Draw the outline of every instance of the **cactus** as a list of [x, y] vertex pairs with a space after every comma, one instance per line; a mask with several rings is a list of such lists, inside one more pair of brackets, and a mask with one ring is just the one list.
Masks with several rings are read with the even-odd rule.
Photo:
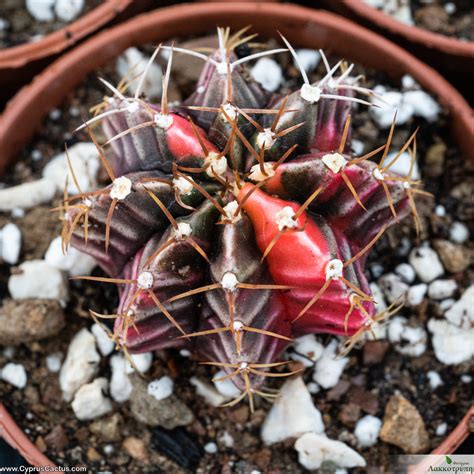
[[[312, 85], [302, 67], [303, 86], [287, 96], [271, 94], [250, 78], [245, 63], [268, 54], [290, 52], [299, 66], [294, 49], [283, 36], [284, 48], [239, 58], [235, 50], [252, 38], [243, 30], [231, 36], [229, 30], [218, 28], [218, 48], [208, 56], [176, 47], [160, 45], [150, 59], [150, 65], [160, 50], [169, 52], [161, 105], [149, 103], [139, 92], [148, 67], [141, 73], [139, 86], [133, 98], [103, 80], [111, 94], [80, 129], [87, 129], [95, 144], [111, 183], [105, 188], [94, 192], [65, 196], [63, 242], [94, 256], [107, 276], [79, 278], [118, 284], [120, 303], [116, 314], [106, 315], [91, 311], [93, 318], [115, 318], [112, 338], [128, 353], [187, 346], [204, 363], [221, 368], [242, 392], [229, 406], [248, 396], [251, 404], [255, 394], [272, 397], [262, 386], [266, 377], [289, 375], [280, 371], [282, 352], [294, 337], [310, 333], [326, 333], [348, 337], [343, 350], [349, 350], [362, 335], [396, 310], [392, 307], [378, 315], [363, 268], [368, 253], [382, 233], [412, 210], [418, 227], [414, 195], [423, 192], [412, 178], [390, 174], [390, 167], [404, 151], [410, 151], [414, 163], [416, 150], [415, 132], [388, 165], [384, 163], [394, 130], [393, 124], [385, 145], [363, 156], [354, 157], [351, 151], [351, 110], [353, 103], [372, 104], [359, 96], [375, 95], [359, 84], [360, 78], [351, 76], [353, 66], [340, 61], [331, 68], [322, 52], [328, 74]], [[174, 54], [187, 54], [203, 58], [204, 67], [194, 93], [181, 105], [168, 105], [167, 92]], [[91, 128], [100, 122], [107, 141], [99, 146]]]

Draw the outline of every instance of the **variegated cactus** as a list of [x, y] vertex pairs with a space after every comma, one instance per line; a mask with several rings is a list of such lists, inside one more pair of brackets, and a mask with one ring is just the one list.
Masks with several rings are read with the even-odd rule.
[[[284, 37], [285, 48], [238, 58], [234, 49], [247, 40], [242, 31], [231, 37], [228, 29], [218, 29], [218, 48], [209, 56], [175, 47], [160, 46], [150, 60], [150, 65], [159, 51], [168, 51], [169, 57], [160, 105], [150, 103], [139, 93], [148, 68], [142, 72], [134, 98], [104, 81], [111, 93], [100, 113], [83, 125], [95, 142], [111, 182], [106, 188], [65, 198], [64, 242], [94, 256], [108, 277], [82, 277], [119, 285], [120, 305], [115, 315], [103, 315], [92, 311], [93, 318], [115, 318], [113, 337], [129, 353], [176, 347], [189, 347], [202, 362], [223, 368], [242, 393], [233, 403], [253, 394], [268, 395], [261, 386], [265, 377], [286, 375], [272, 371], [282, 353], [293, 337], [310, 333], [324, 333], [349, 336], [346, 349], [391, 311], [377, 314], [363, 267], [368, 251], [388, 227], [402, 219], [411, 208], [417, 221], [413, 197], [419, 184], [408, 178], [390, 174], [390, 167], [406, 149], [415, 155], [414, 133], [388, 166], [384, 161], [389, 151], [393, 125], [385, 146], [357, 158], [351, 152], [350, 112], [353, 102], [372, 105], [356, 95], [372, 96], [371, 91], [359, 85], [359, 78], [351, 77], [352, 67], [340, 61], [331, 69], [323, 56], [328, 73], [320, 81], [312, 85], [302, 67], [303, 86], [287, 96], [270, 93], [249, 77], [246, 62], [267, 54], [290, 52], [298, 65], [297, 55]], [[166, 97], [174, 53], [201, 57], [205, 65], [194, 92], [182, 105], [170, 107]], [[100, 122], [108, 141], [99, 145], [90, 129]], [[368, 159], [381, 155], [379, 164]]]

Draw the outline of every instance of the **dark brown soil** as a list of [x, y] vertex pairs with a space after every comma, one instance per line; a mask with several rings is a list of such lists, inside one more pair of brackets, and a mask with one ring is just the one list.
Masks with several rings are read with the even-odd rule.
[[[6, 21], [4, 27], [0, 27], [0, 49], [16, 46], [34, 40], [51, 33], [69, 24], [58, 19], [46, 22], [40, 22], [30, 15], [29, 11], [25, 8], [25, 0], [2, 0], [0, 12], [0, 21]], [[76, 19], [85, 14], [102, 3], [102, 0], [86, 0], [84, 9]]]
[[[253, 415], [244, 402], [233, 408], [213, 408], [197, 396], [189, 381], [192, 375], [210, 379], [211, 371], [172, 351], [159, 354], [146, 378], [151, 378], [167, 374], [174, 378], [175, 392], [193, 411], [196, 421], [190, 426], [170, 432], [175, 445], [187, 446], [177, 463], [172, 460], [172, 446], [163, 451], [166, 444], [164, 431], [139, 424], [131, 415], [127, 403], [114, 405], [114, 412], [120, 415], [120, 429], [116, 440], [106, 442], [90, 431], [91, 422], [78, 422], [69, 404], [63, 401], [58, 384], [58, 375], [47, 372], [45, 360], [47, 355], [59, 351], [66, 353], [71, 337], [82, 327], [91, 325], [86, 312], [90, 307], [100, 312], [114, 312], [117, 301], [116, 291], [105, 285], [71, 282], [72, 299], [66, 310], [68, 324], [60, 336], [17, 348], [13, 360], [24, 365], [29, 377], [27, 386], [23, 391], [0, 382], [0, 397], [20, 425], [54, 463], [71, 466], [86, 465], [91, 472], [110, 471], [114, 473], [185, 472], [224, 473], [249, 473], [254, 469], [267, 473], [297, 473], [305, 471], [298, 463], [296, 451], [292, 447], [294, 440], [270, 447], [263, 446], [259, 434], [260, 427], [270, 407], [269, 403], [259, 400]], [[385, 359], [374, 365], [364, 365], [363, 351], [357, 348], [351, 352], [349, 364], [336, 388], [313, 395], [314, 402], [323, 415], [328, 436], [355, 446], [353, 429], [340, 422], [340, 412], [349, 411], [348, 403], [358, 405], [362, 411], [383, 418], [385, 404], [395, 391], [399, 391], [418, 408], [429, 433], [432, 448], [442, 440], [434, 434], [437, 424], [446, 422], [450, 433], [473, 401], [472, 385], [460, 383], [460, 375], [469, 372], [468, 365], [446, 366], [438, 362], [430, 345], [421, 357], [415, 358], [399, 355], [390, 344]], [[419, 202], [419, 210], [423, 224], [422, 240], [445, 238], [452, 220], [460, 220], [471, 226], [471, 236], [474, 231], [473, 208], [467, 197], [474, 182], [472, 165], [460, 155], [447, 130], [447, 120], [442, 116], [438, 122], [430, 124], [419, 118], [397, 128], [393, 147], [400, 145], [416, 127], [421, 126], [418, 140], [419, 164], [424, 176], [425, 188], [434, 194], [434, 203], [443, 205], [447, 212], [445, 217], [434, 216], [432, 202]], [[6, 178], [9, 185], [37, 177], [48, 160], [62, 151], [64, 140], [70, 145], [85, 136], [72, 136], [70, 132], [81, 123], [81, 117], [88, 117], [88, 108], [102, 100], [103, 91], [95, 75], [87, 78], [58, 111], [48, 118], [32, 143], [26, 146], [18, 163]], [[31, 229], [20, 260], [42, 256], [46, 244], [58, 230], [57, 222], [51, 219], [46, 211], [34, 209], [15, 222], [27, 233], [25, 222], [36, 220], [42, 225]], [[387, 273], [407, 258], [399, 253], [401, 238], [407, 235], [414, 246], [417, 240], [410, 218], [383, 238], [370, 257], [370, 262], [381, 263]], [[370, 150], [385, 142], [387, 132], [378, 130], [365, 110], [353, 114], [354, 138], [364, 141]], [[373, 448], [359, 451], [367, 461], [371, 473], [388, 472], [389, 456], [400, 452], [397, 448], [379, 441]], [[436, 305], [428, 302], [416, 311], [402, 310], [401, 314], [421, 322], [440, 313]], [[141, 439], [145, 446], [145, 455], [134, 459], [123, 447], [123, 441], [132, 436]], [[287, 79], [281, 92], [300, 84], [300, 78], [288, 59], [281, 57]], [[445, 144], [444, 160], [436, 165], [426, 162], [427, 149], [438, 143]], [[377, 72], [358, 68], [368, 76], [369, 87], [375, 83], [399, 86]], [[445, 384], [433, 391], [430, 387], [426, 373], [435, 369], [441, 376]], [[454, 275], [462, 290], [474, 280], [472, 271]], [[208, 441], [216, 441], [220, 451], [215, 455], [205, 454], [202, 448]], [[7, 294], [8, 267], [2, 266], [1, 294]], [[226, 448], [219, 440], [225, 431], [234, 438], [234, 447]], [[117, 83], [113, 67], [100, 71], [100, 76]], [[103, 357], [100, 374], [106, 377], [110, 375], [108, 361]], [[39, 150], [43, 157], [33, 160], [32, 150]], [[0, 368], [8, 361], [0, 354]], [[304, 379], [311, 381], [311, 372], [308, 368]], [[10, 219], [10, 215], [3, 215], [0, 224]], [[321, 65], [314, 76], [319, 76], [323, 73]], [[59, 425], [65, 432], [58, 437]], [[48, 436], [54, 429], [57, 436]]]

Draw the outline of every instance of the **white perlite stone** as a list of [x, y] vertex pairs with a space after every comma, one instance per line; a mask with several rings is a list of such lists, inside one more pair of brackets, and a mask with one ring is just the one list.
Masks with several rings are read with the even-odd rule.
[[376, 444], [382, 424], [382, 420], [378, 418], [371, 415], [367, 415], [357, 421], [354, 432], [360, 447], [364, 448], [372, 446]]
[[[136, 354], [131, 354], [130, 357], [140, 373], [146, 373], [150, 368], [152, 364], [153, 356], [153, 352], [148, 352], [144, 353]], [[127, 360], [126, 367], [126, 373], [129, 374], [134, 373], [135, 369]]]
[[18, 208], [23, 209], [29, 209], [38, 205], [50, 202], [56, 194], [56, 187], [54, 182], [49, 179], [43, 178], [38, 180], [27, 182], [19, 185], [6, 188], [0, 190], [0, 211], [11, 211]]
[[405, 263], [401, 263], [395, 267], [395, 272], [404, 282], [409, 284], [413, 282], [415, 279], [415, 272], [413, 268], [410, 264]]
[[459, 300], [451, 306], [451, 307], [445, 314], [445, 318], [451, 323], [464, 328], [468, 329], [473, 325], [474, 321], [474, 284], [467, 288], [464, 292]]
[[48, 371], [52, 373], [56, 373], [60, 370], [63, 357], [63, 354], [60, 352], [56, 353], [54, 353], [47, 356], [46, 359], [46, 365], [48, 369]]
[[102, 377], [96, 379], [92, 382], [82, 386], [75, 395], [71, 405], [76, 417], [80, 420], [89, 420], [100, 417], [112, 411], [112, 404], [109, 398], [104, 395], [108, 389], [108, 383], [107, 379]]
[[452, 224], [452, 225], [449, 231], [449, 236], [451, 241], [461, 244], [467, 241], [469, 237], [469, 230], [465, 224], [457, 221]]
[[[125, 77], [136, 78], [130, 85], [129, 90], [131, 94], [135, 94], [139, 84], [140, 78], [146, 67], [151, 57], [144, 55], [141, 51], [134, 47], [130, 47], [117, 59], [116, 68], [117, 73], [121, 78]], [[162, 71], [160, 66], [153, 62], [148, 69], [146, 76], [144, 79], [141, 91], [149, 98], [156, 98], [161, 97], [162, 91]]]
[[436, 280], [430, 283], [428, 290], [428, 294], [431, 299], [438, 300], [442, 300], [453, 296], [457, 289], [457, 284], [455, 280], [449, 279], [439, 279], [441, 280]]
[[283, 79], [283, 75], [281, 67], [276, 61], [270, 58], [264, 57], [258, 60], [252, 68], [250, 72], [253, 79], [260, 83], [264, 88], [274, 93], [281, 85]]
[[[310, 73], [317, 67], [321, 59], [321, 55], [318, 51], [311, 49], [297, 49], [296, 53], [298, 60], [298, 62], [305, 71], [305, 72]], [[296, 61], [294, 61], [296, 68], [297, 66]]]
[[47, 263], [51, 266], [68, 273], [68, 275], [73, 277], [78, 276], [89, 276], [97, 264], [94, 258], [82, 252], [71, 246], [63, 254], [62, 238], [59, 236], [52, 240], [47, 250], [44, 258], [46, 263]]
[[26, 385], [27, 381], [27, 374], [25, 369], [22, 364], [11, 363], [7, 363], [0, 371], [1, 379], [10, 384], [22, 390]]
[[434, 390], [443, 384], [441, 377], [438, 372], [434, 371], [429, 371], [428, 373], [427, 371], [427, 376], [429, 383], [430, 387]]
[[164, 376], [159, 379], [154, 380], [149, 383], [147, 389], [148, 394], [152, 396], [158, 400], [162, 400], [167, 398], [172, 395], [173, 391], [173, 386], [174, 384], [172, 379], [168, 376]]
[[204, 451], [209, 454], [215, 454], [218, 452], [218, 448], [215, 442], [210, 442], [204, 445]]
[[385, 301], [383, 292], [379, 285], [377, 285], [377, 284], [373, 282], [369, 284], [373, 299], [377, 312], [379, 313], [387, 309], [387, 305]]
[[403, 100], [405, 104], [410, 104], [413, 108], [415, 115], [422, 117], [429, 122], [435, 121], [438, 117], [441, 110], [438, 104], [429, 94], [422, 90], [413, 90], [404, 92], [403, 96]]
[[384, 87], [376, 86], [373, 91], [382, 96], [383, 101], [376, 99], [371, 100], [380, 107], [370, 107], [369, 112], [372, 118], [380, 128], [385, 129], [390, 127], [394, 119], [395, 112], [397, 112], [395, 124], [401, 125], [407, 122], [414, 115], [414, 105], [403, 103], [403, 95], [401, 92], [391, 91], [386, 92]]
[[84, 8], [84, 0], [56, 0], [55, 8], [55, 12], [58, 19], [64, 22], [70, 22], [77, 18]]
[[298, 437], [305, 433], [311, 432], [320, 434], [324, 432], [324, 426], [320, 412], [314, 405], [302, 377], [296, 377], [286, 381], [282, 387], [279, 396], [271, 408], [262, 426], [261, 433], [261, 438], [267, 446], [293, 437]]
[[85, 328], [76, 333], [69, 346], [66, 359], [60, 371], [59, 380], [60, 386], [63, 393], [63, 397], [66, 401], [70, 401], [73, 397], [74, 393], [83, 385], [90, 381], [94, 377], [98, 370], [98, 365], [100, 361], [100, 356], [96, 349], [94, 336]]
[[57, 0], [44, 0], [40, 1], [36, 0], [26, 0], [26, 8], [30, 14], [38, 21], [43, 22], [53, 21], [54, 17], [53, 8]]
[[191, 385], [195, 387], [197, 394], [202, 397], [212, 406], [216, 407], [226, 402], [227, 398], [217, 391], [213, 386], [206, 382], [196, 377], [192, 377], [190, 380]]
[[412, 307], [417, 306], [421, 304], [427, 292], [428, 287], [426, 283], [422, 283], [413, 286], [409, 288], [406, 298], [407, 304]]
[[426, 283], [428, 283], [443, 275], [444, 271], [443, 267], [437, 253], [433, 249], [428, 246], [421, 247], [415, 248], [409, 253], [409, 263], [411, 264], [420, 280]]
[[474, 328], [469, 329], [461, 328], [444, 320], [438, 320], [433, 318], [428, 321], [428, 328], [432, 335], [432, 342], [436, 357], [441, 362], [448, 365], [458, 364], [470, 360], [474, 355]]
[[305, 367], [312, 367], [318, 359], [322, 356], [324, 349], [323, 345], [317, 341], [315, 335], [311, 334], [307, 334], [309, 335], [302, 336], [296, 339], [293, 345], [294, 352], [290, 352], [290, 359], [301, 362]]
[[[97, 176], [100, 166], [100, 161], [98, 151], [93, 143], [83, 142], [74, 145], [68, 149], [68, 153], [73, 171], [82, 192], [89, 192], [97, 189]], [[70, 195], [74, 195], [80, 193], [75, 184], [68, 165], [66, 151], [57, 155], [50, 161], [45, 166], [42, 174], [44, 178], [53, 182], [57, 191], [63, 192], [67, 178], [67, 190]]]
[[388, 328], [388, 338], [395, 346], [395, 348], [399, 353], [410, 356], [415, 357], [419, 356], [426, 351], [427, 335], [423, 327], [410, 327], [406, 318], [400, 317], [395, 317], [390, 320]]
[[115, 346], [115, 342], [111, 339], [101, 325], [96, 323], [91, 326], [91, 331], [95, 338], [97, 346], [100, 352], [103, 356], [107, 356], [113, 352]]
[[338, 382], [341, 375], [349, 359], [345, 357], [336, 357], [337, 340], [333, 339], [325, 348], [322, 355], [316, 363], [313, 376], [313, 380], [323, 388], [326, 389], [334, 387]]
[[110, 365], [112, 372], [110, 383], [110, 395], [116, 402], [123, 403], [129, 399], [134, 386], [125, 372], [126, 364], [126, 360], [122, 354], [115, 354], [110, 359]]
[[[411, 155], [407, 152], [403, 152], [397, 159], [387, 170], [387, 175], [397, 175], [401, 176], [408, 177], [409, 175], [411, 164]], [[398, 153], [397, 151], [388, 153], [381, 166], [384, 167], [391, 163], [392, 161]], [[415, 180], [420, 178], [420, 173], [418, 165], [416, 160], [410, 177]]]
[[[233, 383], [231, 378], [223, 380], [214, 380], [213, 382], [218, 392], [226, 399], [233, 399], [239, 396], [241, 393], [237, 386]], [[226, 375], [226, 371], [220, 370], [214, 375], [214, 379], [218, 379], [223, 377]]]
[[21, 247], [22, 237], [20, 229], [13, 223], [7, 223], [1, 231], [1, 256], [3, 261], [11, 265], [14, 265], [18, 263]]
[[448, 426], [446, 422], [439, 424], [436, 428], [435, 432], [436, 436], [444, 436], [446, 433]]
[[409, 286], [401, 280], [401, 278], [393, 273], [389, 273], [381, 277], [378, 282], [384, 293], [386, 298], [389, 303], [393, 303], [402, 299], [406, 294], [409, 288]]
[[312, 433], [306, 433], [296, 441], [294, 447], [298, 453], [298, 459], [300, 464], [308, 470], [315, 470], [320, 468], [324, 461], [328, 461], [333, 463], [337, 466], [343, 468], [363, 467], [367, 464], [362, 456], [342, 442], [330, 439], [323, 435]]
[[61, 271], [56, 268], [52, 267], [42, 260], [33, 260], [23, 262], [18, 268], [21, 273], [11, 275], [8, 282], [8, 289], [13, 299], [28, 299], [32, 298], [55, 299], [63, 303], [68, 302], [69, 296], [68, 285]]

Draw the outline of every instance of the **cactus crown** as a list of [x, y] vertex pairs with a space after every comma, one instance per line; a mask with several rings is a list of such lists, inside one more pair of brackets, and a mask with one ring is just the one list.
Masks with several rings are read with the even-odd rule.
[[[242, 392], [229, 406], [248, 396], [252, 405], [255, 393], [265, 397], [275, 396], [261, 387], [265, 377], [288, 375], [270, 370], [286, 363], [276, 361], [293, 337], [310, 333], [324, 333], [349, 336], [343, 351], [349, 350], [363, 333], [398, 309], [392, 307], [378, 315], [363, 268], [368, 252], [385, 230], [412, 210], [418, 227], [414, 196], [422, 192], [411, 178], [390, 174], [390, 167], [406, 149], [415, 161], [416, 147], [415, 132], [390, 162], [385, 164], [394, 128], [392, 124], [386, 145], [357, 158], [351, 153], [351, 107], [354, 102], [372, 105], [361, 97], [374, 95], [359, 84], [361, 78], [351, 76], [353, 66], [341, 61], [331, 67], [321, 51], [327, 72], [319, 82], [311, 84], [291, 44], [282, 36], [283, 48], [239, 58], [235, 49], [254, 38], [244, 29], [231, 36], [229, 29], [218, 28], [218, 47], [208, 56], [176, 47], [159, 45], [139, 78], [135, 96], [126, 96], [123, 80], [117, 88], [102, 79], [111, 95], [95, 108], [95, 116], [79, 128], [86, 128], [96, 146], [111, 183], [106, 188], [88, 193], [82, 192], [70, 166], [79, 193], [64, 199], [63, 241], [95, 257], [107, 277], [79, 277], [119, 285], [120, 304], [116, 314], [106, 315], [91, 311], [93, 319], [115, 318], [114, 329], [110, 335], [127, 353], [189, 346], [203, 363], [220, 367]], [[290, 51], [303, 77], [303, 86], [287, 96], [271, 94], [250, 78], [245, 63], [260, 56]], [[169, 105], [167, 95], [174, 53], [200, 57], [205, 63], [194, 92], [182, 105]], [[148, 102], [140, 93], [148, 68], [161, 50], [169, 52], [160, 105]], [[91, 128], [100, 122], [107, 141], [99, 145]], [[368, 160], [381, 154], [379, 163]]]

